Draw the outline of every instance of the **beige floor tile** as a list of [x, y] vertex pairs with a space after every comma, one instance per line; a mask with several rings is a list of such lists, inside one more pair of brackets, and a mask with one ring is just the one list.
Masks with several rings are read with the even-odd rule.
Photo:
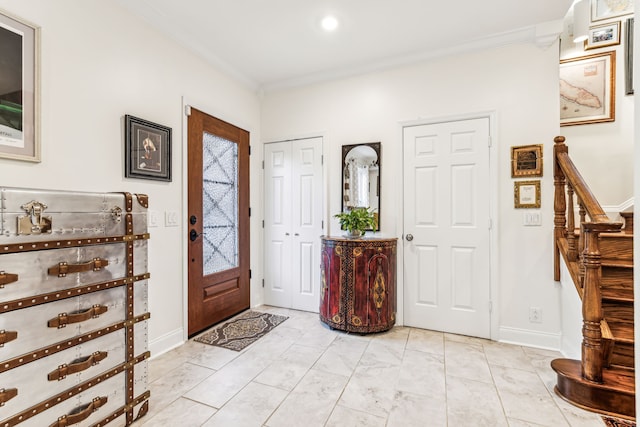
[[531, 371], [535, 371], [535, 369], [531, 362], [530, 357], [526, 354], [521, 346], [488, 341], [483, 346], [485, 355], [489, 365], [494, 365], [514, 368]]
[[444, 394], [434, 398], [400, 391], [396, 393], [395, 398], [388, 420], [387, 427], [420, 427], [424, 426], [433, 427], [447, 427], [446, 398]]
[[451, 377], [447, 376], [447, 417], [449, 426], [480, 427], [504, 427], [508, 425], [495, 385], [482, 382], [456, 377]]
[[491, 367], [497, 390], [501, 399], [507, 417], [551, 427], [568, 426], [568, 424], [545, 385], [537, 374], [527, 371], [496, 366]]
[[338, 405], [337, 405], [334, 410], [325, 426], [328, 427], [385, 427], [386, 422], [386, 418], [377, 416], [363, 412], [358, 411]]
[[292, 345], [289, 349], [273, 362], [255, 378], [255, 381], [263, 384], [284, 389], [288, 391], [292, 390], [322, 354], [322, 349], [315, 347], [311, 347], [296, 345]]
[[383, 367], [359, 366], [350, 379], [339, 401], [340, 405], [382, 417], [387, 417], [392, 407], [395, 393], [395, 387], [398, 381], [400, 370], [400, 366]]
[[323, 426], [329, 417], [348, 380], [348, 377], [318, 371], [311, 369], [282, 403], [274, 413], [267, 421], [265, 425], [271, 427], [281, 427], [302, 426], [306, 427]]
[[445, 365], [447, 377], [452, 376], [489, 383], [493, 383], [488, 363], [482, 346], [472, 342], [448, 340], [445, 343]]
[[520, 420], [514, 419], [508, 419], [509, 427], [544, 427], [539, 424], [532, 423]]
[[365, 366], [373, 368], [376, 367], [384, 367], [399, 366], [401, 365], [404, 352], [404, 348], [397, 346], [391, 346], [384, 342], [377, 340], [372, 340], [365, 350], [359, 362], [360, 366]]
[[406, 347], [408, 349], [444, 355], [444, 334], [441, 332], [425, 330], [414, 328], [410, 328], [410, 331]]
[[434, 398], [438, 398], [446, 395], [444, 356], [418, 351], [406, 350], [404, 356], [396, 389], [401, 391]]
[[317, 370], [344, 376], [351, 376], [360, 360], [369, 342], [347, 334], [343, 334], [337, 336], [330, 346], [322, 355], [313, 367]]
[[259, 427], [263, 425], [267, 419], [278, 406], [283, 401], [287, 395], [287, 391], [265, 385], [252, 382], [243, 389], [235, 396], [221, 409], [202, 426], [205, 427]]
[[185, 398], [179, 398], [161, 410], [150, 418], [148, 414], [138, 422], [133, 425], [135, 427], [165, 427], [169, 426], [196, 427], [202, 426], [217, 410]]

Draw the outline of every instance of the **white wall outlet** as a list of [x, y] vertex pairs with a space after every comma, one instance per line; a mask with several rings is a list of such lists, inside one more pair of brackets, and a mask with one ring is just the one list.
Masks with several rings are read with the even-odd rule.
[[529, 321], [532, 323], [542, 323], [542, 309], [539, 307], [530, 307], [529, 316]]
[[174, 227], [178, 226], [178, 220], [179, 222], [178, 216], [178, 212], [176, 211], [166, 211], [165, 214], [165, 226], [170, 227]]
[[159, 225], [160, 219], [160, 215], [158, 211], [152, 210], [147, 210], [148, 227], [158, 227]]
[[537, 212], [524, 212], [523, 217], [523, 224], [526, 226], [540, 226], [541, 224], [541, 216], [540, 212], [535, 211]]

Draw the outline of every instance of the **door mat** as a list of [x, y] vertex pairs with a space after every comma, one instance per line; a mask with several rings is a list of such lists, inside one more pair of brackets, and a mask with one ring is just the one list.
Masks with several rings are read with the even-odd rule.
[[632, 421], [624, 420], [610, 417], [606, 416], [602, 416], [604, 422], [607, 427], [636, 427], [636, 423]]
[[195, 339], [195, 341], [226, 348], [231, 350], [240, 351], [266, 334], [281, 323], [285, 321], [288, 317], [279, 315], [260, 312], [249, 310], [230, 320], [220, 325], [215, 326]]

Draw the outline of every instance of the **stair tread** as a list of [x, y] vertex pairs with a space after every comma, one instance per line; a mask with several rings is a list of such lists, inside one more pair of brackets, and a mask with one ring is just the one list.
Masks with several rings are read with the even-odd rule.
[[603, 257], [601, 264], [604, 267], [609, 267], [628, 268], [632, 269], [633, 267], [633, 261], [631, 260], [610, 259]]
[[[614, 390], [624, 393], [631, 394], [635, 394], [635, 376], [633, 370], [614, 368], [603, 369], [603, 381], [601, 384], [595, 383], [591, 383], [592, 387]], [[551, 362], [551, 366], [556, 372], [565, 376], [577, 379], [582, 379], [582, 368], [581, 361], [570, 359], [556, 359]]]
[[608, 325], [616, 342], [627, 343], [631, 344], [634, 343], [634, 330], [633, 323], [623, 322], [617, 322], [607, 321]]
[[634, 294], [633, 289], [626, 288], [610, 287], [602, 287], [602, 296], [603, 300], [608, 300], [614, 302], [633, 303], [634, 299]]

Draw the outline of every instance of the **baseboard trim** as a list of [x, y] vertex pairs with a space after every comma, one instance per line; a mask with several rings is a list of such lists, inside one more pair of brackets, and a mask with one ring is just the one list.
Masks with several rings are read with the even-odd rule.
[[500, 327], [499, 329], [500, 337], [498, 341], [500, 342], [538, 348], [558, 351], [561, 347], [561, 333], [550, 333], [516, 328], [506, 327]]
[[151, 359], [152, 359], [177, 347], [181, 345], [185, 342], [183, 338], [183, 328], [179, 328], [175, 330], [155, 339], [149, 342], [149, 346], [151, 354]]

